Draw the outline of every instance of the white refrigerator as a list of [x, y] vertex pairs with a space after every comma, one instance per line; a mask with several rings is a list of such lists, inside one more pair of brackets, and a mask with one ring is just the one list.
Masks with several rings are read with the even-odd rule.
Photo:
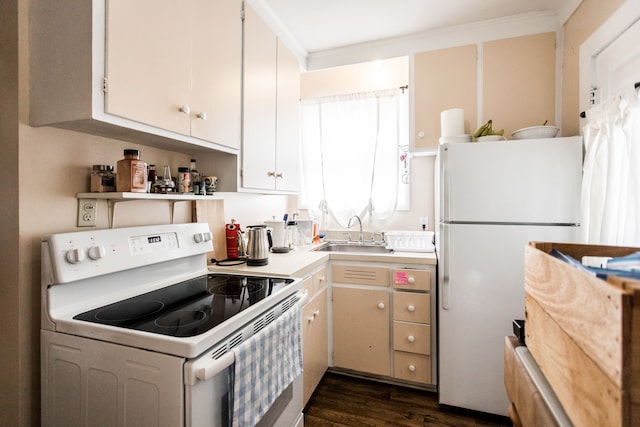
[[438, 231], [437, 236], [438, 272], [438, 321], [439, 403], [447, 405], [507, 416], [508, 404], [503, 377], [503, 351], [504, 337], [512, 334], [512, 320], [524, 318], [524, 248], [529, 241], [574, 242], [578, 240], [582, 165], [582, 138], [578, 137], [474, 143], [449, 143], [440, 146], [437, 169], [437, 195]]

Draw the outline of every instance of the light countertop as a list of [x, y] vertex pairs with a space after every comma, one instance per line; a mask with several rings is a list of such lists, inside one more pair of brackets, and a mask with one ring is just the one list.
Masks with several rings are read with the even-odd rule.
[[398, 251], [388, 254], [364, 254], [312, 251], [310, 247], [299, 247], [288, 253], [270, 253], [269, 262], [267, 266], [248, 266], [244, 264], [232, 266], [221, 266], [209, 264], [209, 272], [223, 272], [240, 273], [250, 275], [303, 277], [330, 260], [356, 261], [363, 262], [375, 262], [392, 264], [419, 265], [437, 265], [436, 253], [402, 252]]

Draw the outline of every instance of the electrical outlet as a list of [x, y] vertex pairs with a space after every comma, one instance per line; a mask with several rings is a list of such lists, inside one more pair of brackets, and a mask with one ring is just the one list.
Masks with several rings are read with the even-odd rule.
[[97, 199], [78, 199], [78, 227], [83, 227], [96, 226], [97, 206]]
[[420, 227], [423, 231], [424, 230], [428, 229], [428, 216], [421, 216], [420, 219]]

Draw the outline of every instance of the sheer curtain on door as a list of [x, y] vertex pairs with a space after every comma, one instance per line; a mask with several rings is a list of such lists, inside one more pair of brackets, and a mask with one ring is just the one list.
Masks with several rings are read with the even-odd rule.
[[320, 229], [325, 230], [333, 226], [346, 227], [349, 217], [358, 214], [371, 230], [380, 229], [396, 210], [398, 189], [401, 146], [406, 144], [407, 135], [403, 128], [407, 127], [408, 113], [408, 94], [399, 89], [302, 100], [302, 146], [303, 180], [302, 203], [318, 218]]
[[617, 96], [614, 100], [595, 106], [587, 112], [587, 123], [583, 128], [585, 151], [582, 197], [582, 222], [583, 238], [586, 243], [596, 244], [640, 246], [640, 103], [638, 91], [631, 91]]

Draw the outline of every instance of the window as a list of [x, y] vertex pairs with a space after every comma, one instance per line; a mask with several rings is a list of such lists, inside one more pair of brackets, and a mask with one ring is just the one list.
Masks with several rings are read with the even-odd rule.
[[381, 229], [398, 208], [408, 209], [409, 184], [408, 180], [409, 112], [408, 91], [404, 89], [389, 90], [304, 100], [302, 104], [302, 151], [303, 177], [301, 201], [319, 220], [320, 229], [326, 229], [336, 225], [344, 227], [352, 215], [359, 215], [371, 230]]

